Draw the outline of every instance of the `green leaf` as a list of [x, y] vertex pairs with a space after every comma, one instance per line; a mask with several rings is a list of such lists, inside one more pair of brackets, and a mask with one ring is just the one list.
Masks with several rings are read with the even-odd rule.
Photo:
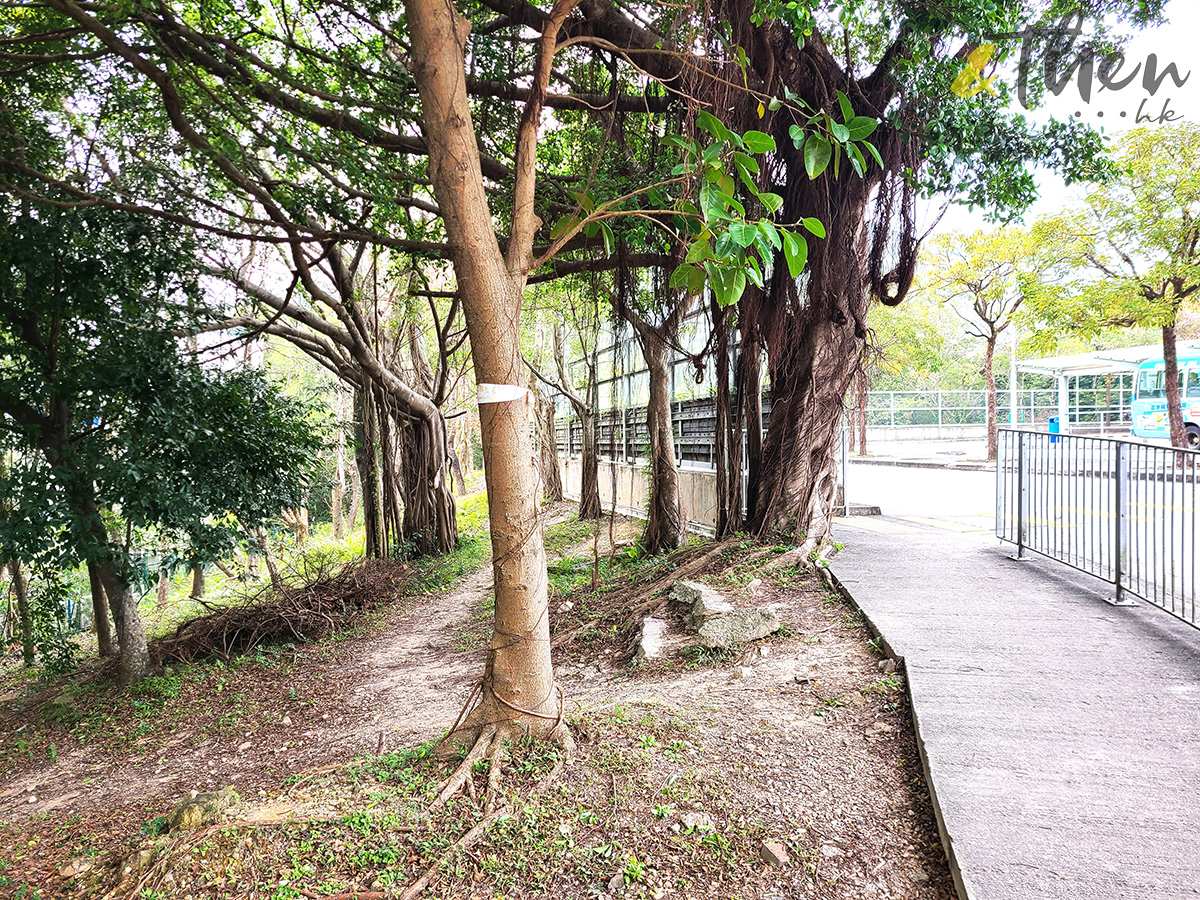
[[696, 125], [702, 130], [707, 132], [717, 139], [724, 141], [727, 130], [723, 124], [716, 117], [704, 110], [699, 110], [696, 115]]
[[865, 160], [855, 144], [849, 143], [847, 146], [847, 153], [856, 172], [861, 178], [865, 173], [866, 165]]
[[809, 135], [804, 148], [804, 157], [805, 167], [810, 179], [815, 179], [823, 173], [829, 164], [832, 154], [832, 148], [829, 141], [822, 135], [815, 133]]
[[839, 90], [837, 92], [838, 101], [842, 112], [844, 122], [849, 123], [855, 115], [849, 99], [846, 94]]
[[846, 143], [850, 138], [850, 133], [848, 128], [844, 125], [837, 123], [831, 123], [831, 131], [832, 135], [837, 142]]
[[752, 255], [748, 255], [746, 259], [746, 266], [745, 273], [748, 280], [756, 286], [760, 288], [764, 288], [764, 283], [759, 265], [757, 261]]
[[782, 105], [781, 101], [777, 98], [772, 97], [768, 104], [768, 109], [772, 111], [778, 110]]
[[753, 174], [759, 173], [759, 163], [753, 157], [739, 151], [732, 154], [735, 164], [743, 167]]
[[878, 151], [874, 145], [863, 140], [862, 145], [871, 155], [879, 165], [883, 169], [883, 161]]
[[773, 137], [763, 132], [755, 130], [749, 130], [743, 136], [743, 140], [748, 151], [752, 153], [762, 153], [771, 152], [776, 150], [776, 143]]
[[874, 132], [877, 128], [879, 123], [875, 118], [869, 117], [855, 117], [847, 122], [851, 141], [860, 141], [864, 139]]
[[729, 233], [732, 240], [741, 248], [747, 248], [753, 243], [758, 231], [757, 226], [746, 222], [737, 222], [729, 226]]
[[758, 197], [769, 214], [775, 214], [782, 206], [784, 201], [780, 195], [772, 192], [763, 192], [758, 194]]
[[581, 220], [578, 216], [568, 216], [560, 219], [553, 227], [551, 231], [551, 239], [556, 240], [561, 236], [576, 227]]
[[687, 263], [692, 263], [699, 262], [712, 257], [712, 248], [709, 240], [705, 238], [693, 242], [688, 248], [685, 258]]
[[812, 217], [805, 217], [802, 221], [803, 227], [816, 236], [822, 238], [826, 238], [826, 230], [823, 224], [819, 219]]
[[782, 231], [784, 256], [791, 277], [796, 278], [802, 273], [806, 264], [808, 255], [808, 247], [807, 242], [803, 236], [797, 233]]
[[779, 230], [771, 221], [763, 219], [759, 221], [758, 226], [759, 231], [765, 236], [770, 245], [777, 250], [781, 248], [782, 244]]
[[615, 236], [610, 226], [606, 223], [602, 222], [600, 225], [600, 231], [602, 235], [606, 255], [611, 255], [615, 249]]
[[697, 270], [695, 266], [685, 262], [676, 267], [672, 273], [669, 280], [670, 287], [678, 289], [685, 287], [689, 282], [691, 274]]
[[798, 149], [803, 145], [805, 134], [803, 128], [797, 124], [792, 124], [789, 128], [789, 135], [791, 138], [795, 147]]

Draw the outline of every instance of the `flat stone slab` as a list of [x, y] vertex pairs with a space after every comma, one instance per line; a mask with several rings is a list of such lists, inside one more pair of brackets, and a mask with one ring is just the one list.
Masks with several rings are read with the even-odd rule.
[[772, 611], [761, 609], [738, 610], [706, 620], [699, 628], [697, 634], [701, 645], [710, 648], [729, 648], [745, 642], [762, 638], [778, 630], [781, 626], [779, 619]]
[[896, 534], [844, 524], [836, 535], [847, 546], [831, 563], [832, 571], [895, 653], [903, 656], [923, 760], [961, 900], [1185, 900], [1200, 896], [1200, 631], [1146, 604], [1118, 609], [1104, 602], [1112, 588], [1050, 561], [1015, 562], [993, 536], [907, 530]]

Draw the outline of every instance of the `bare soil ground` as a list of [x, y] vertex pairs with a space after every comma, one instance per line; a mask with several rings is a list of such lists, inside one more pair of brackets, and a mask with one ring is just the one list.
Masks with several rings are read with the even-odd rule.
[[[554, 761], [544, 748], [518, 748], [509, 775], [513, 811], [471, 849], [451, 856], [430, 883], [429, 895], [442, 897], [923, 898], [954, 897], [917, 756], [901, 674], [885, 675], [860, 617], [809, 573], [785, 566], [759, 578], [758, 572], [784, 549], [733, 543], [708, 558], [701, 575], [738, 606], [770, 607], [786, 625], [780, 634], [727, 653], [689, 650], [650, 665], [630, 665], [634, 630], [591, 589], [591, 525], [570, 522], [566, 506], [551, 510], [552, 625], [578, 635], [555, 654], [579, 752], [552, 789], [534, 800], [526, 792]], [[444, 858], [448, 848], [480, 815], [466, 799], [430, 820], [423, 808], [446, 764], [409, 749], [437, 738], [455, 717], [480, 670], [490, 607], [491, 569], [483, 564], [445, 592], [416, 593], [417, 574], [397, 587], [397, 599], [335, 640], [255, 653], [231, 664], [182, 666], [130, 698], [102, 685], [60, 683], [38, 693], [4, 697], [0, 713], [0, 897], [261, 898], [386, 897]], [[648, 591], [670, 585], [672, 565], [639, 559], [626, 548], [639, 526], [617, 519], [612, 553], [605, 524], [599, 548], [601, 574], [620, 586], [641, 580]], [[188, 794], [232, 784], [239, 797], [218, 825], [185, 836], [155, 836], [155, 821]], [[780, 868], [759, 857], [765, 841], [784, 846], [789, 860]], [[87, 877], [65, 877], [80, 856], [96, 863]]]

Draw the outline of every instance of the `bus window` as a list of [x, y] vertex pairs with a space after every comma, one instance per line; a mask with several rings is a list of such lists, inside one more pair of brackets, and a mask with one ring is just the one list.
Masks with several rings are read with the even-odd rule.
[[1200, 398], [1200, 370], [1192, 369], [1187, 374], [1187, 383], [1186, 396], [1189, 398]]
[[1139, 399], [1160, 399], [1165, 398], [1165, 381], [1163, 368], [1152, 370], [1142, 370], [1140, 377], [1137, 395]]

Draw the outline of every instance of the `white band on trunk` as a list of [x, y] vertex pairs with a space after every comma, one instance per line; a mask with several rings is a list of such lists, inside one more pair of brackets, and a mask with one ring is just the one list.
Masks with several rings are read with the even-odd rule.
[[521, 399], [530, 393], [528, 388], [517, 385], [483, 383], [477, 386], [477, 403], [482, 404], [508, 402]]

